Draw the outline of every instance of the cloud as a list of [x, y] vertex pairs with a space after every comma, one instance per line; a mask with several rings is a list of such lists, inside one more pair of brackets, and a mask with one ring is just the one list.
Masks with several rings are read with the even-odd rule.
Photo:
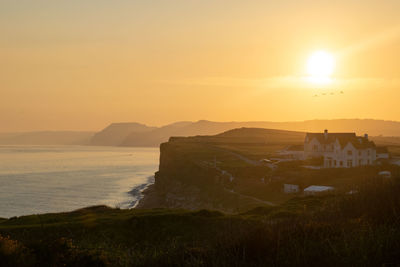
[[369, 38], [349, 46], [342, 50], [337, 53], [337, 56], [343, 57], [348, 55], [349, 54], [360, 52], [370, 49], [374, 47], [384, 45], [393, 41], [397, 39], [400, 39], [400, 25], [397, 25], [387, 30], [379, 32], [379, 33], [374, 35]]

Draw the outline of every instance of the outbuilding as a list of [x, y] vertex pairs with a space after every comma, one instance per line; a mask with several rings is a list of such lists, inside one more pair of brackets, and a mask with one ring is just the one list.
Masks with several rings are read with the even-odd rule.
[[298, 193], [299, 191], [299, 185], [291, 184], [284, 184], [284, 193]]
[[391, 176], [392, 176], [390, 171], [381, 171], [377, 174], [380, 176], [386, 178], [391, 178]]
[[376, 158], [377, 160], [382, 159], [389, 159], [389, 152], [387, 148], [388, 147], [377, 147], [376, 150]]
[[334, 187], [328, 186], [324, 186], [312, 185], [304, 189], [304, 194], [309, 195], [311, 195], [321, 193], [332, 191], [334, 190]]

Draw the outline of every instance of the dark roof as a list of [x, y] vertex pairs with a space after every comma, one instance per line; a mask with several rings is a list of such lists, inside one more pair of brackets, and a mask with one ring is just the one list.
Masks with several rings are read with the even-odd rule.
[[389, 153], [387, 147], [380, 146], [376, 148], [376, 152], [379, 153]]
[[306, 138], [307, 136], [309, 141], [310, 141], [314, 138], [315, 138], [322, 144], [331, 144], [331, 143], [336, 141], [336, 139], [342, 140], [350, 140], [357, 137], [355, 133], [328, 133], [326, 139], [324, 133], [307, 133]]
[[369, 138], [361, 137], [357, 137], [357, 140], [352, 140], [351, 142], [354, 147], [358, 149], [371, 148], [375, 148], [376, 146], [374, 142], [369, 140], [367, 139]]
[[342, 148], [348, 144], [350, 142], [355, 148], [359, 149], [370, 148], [374, 148], [375, 146], [374, 142], [368, 140], [368, 138], [364, 137], [356, 136], [356, 134], [354, 133], [328, 133], [326, 139], [324, 133], [307, 133], [306, 137], [308, 137], [308, 142], [309, 142], [314, 138], [315, 138], [322, 144], [330, 144], [336, 141], [336, 139], [338, 140], [340, 145]]

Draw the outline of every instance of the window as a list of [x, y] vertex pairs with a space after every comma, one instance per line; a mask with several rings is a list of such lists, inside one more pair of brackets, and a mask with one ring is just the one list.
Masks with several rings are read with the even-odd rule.
[[331, 167], [331, 163], [332, 165], [331, 159], [328, 159], [327, 162], [327, 166], [330, 167]]
[[337, 162], [338, 161], [334, 160], [334, 166], [337, 166]]
[[317, 151], [318, 149], [318, 145], [314, 145], [313, 148], [314, 151]]
[[350, 167], [352, 167], [352, 160], [348, 160], [347, 162], [347, 166]]
[[340, 166], [343, 166], [343, 161], [340, 161]]
[[370, 156], [370, 150], [367, 150], [367, 155]]
[[358, 153], [359, 155], [360, 157], [362, 153], [361, 154], [361, 150], [360, 149]]
[[347, 155], [352, 155], [352, 151], [350, 150], [348, 150], [347, 153]]
[[362, 160], [360, 158], [359, 163], [360, 167], [362, 164]]

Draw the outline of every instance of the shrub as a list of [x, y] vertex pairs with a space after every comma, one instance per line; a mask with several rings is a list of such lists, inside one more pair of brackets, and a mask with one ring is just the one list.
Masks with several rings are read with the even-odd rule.
[[7, 237], [0, 236], [0, 266], [31, 266], [35, 263], [35, 259], [31, 251], [24, 246], [20, 242], [11, 239]]

